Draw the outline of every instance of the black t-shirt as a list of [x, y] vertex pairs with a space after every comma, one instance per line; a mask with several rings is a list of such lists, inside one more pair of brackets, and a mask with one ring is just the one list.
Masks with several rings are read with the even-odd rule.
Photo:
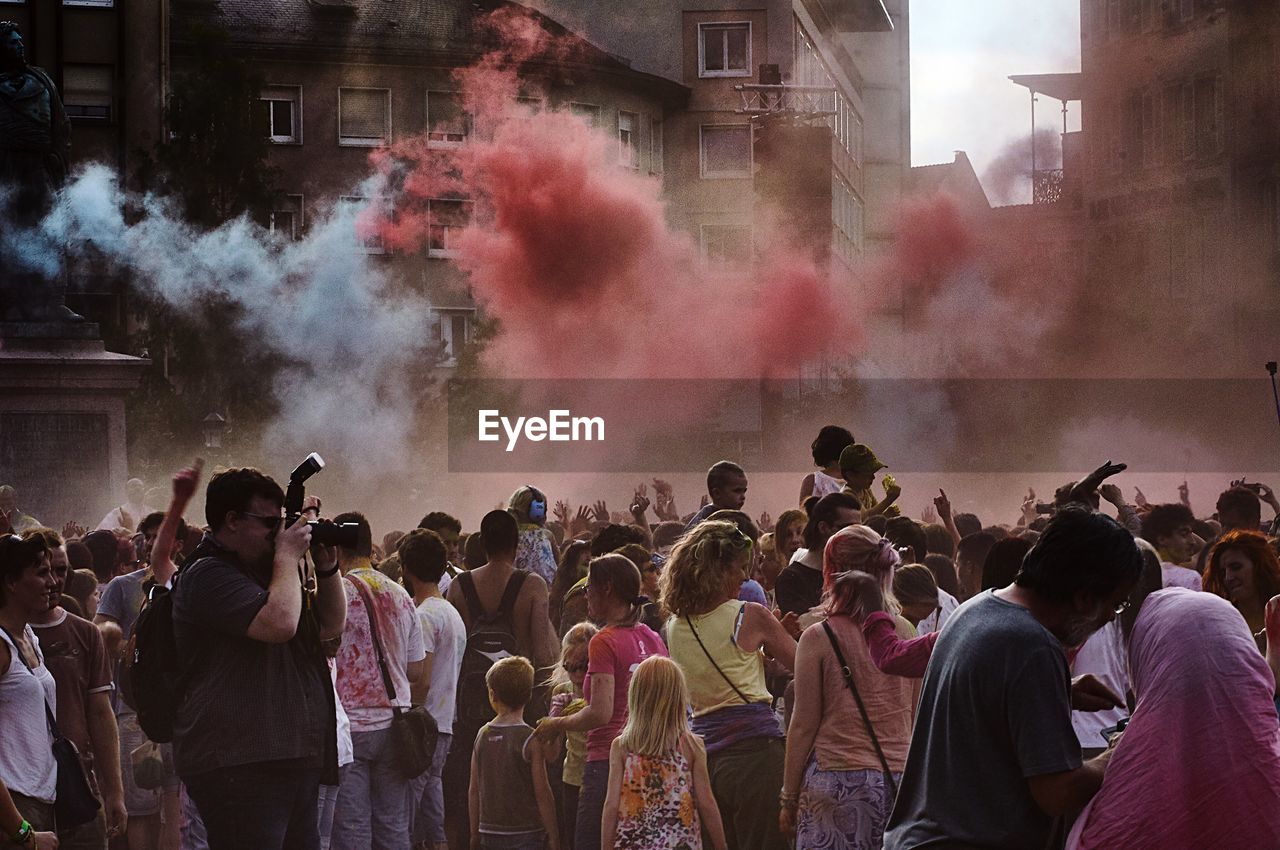
[[330, 751], [326, 740], [336, 738], [332, 686], [314, 628], [305, 627], [308, 616], [304, 609], [303, 624], [290, 642], [273, 644], [247, 638], [247, 628], [269, 598], [266, 583], [238, 562], [234, 555], [207, 536], [177, 577], [173, 593], [174, 632], [178, 650], [192, 667], [189, 682], [175, 722], [174, 755], [179, 774], [185, 777], [224, 767], [264, 762], [289, 761], [310, 769], [324, 766]]
[[823, 575], [821, 570], [812, 568], [798, 562], [793, 562], [780, 572], [775, 582], [775, 600], [778, 607], [784, 614], [789, 613], [804, 614], [820, 603], [822, 595]]
[[965, 603], [952, 615], [935, 646], [924, 680], [908, 758], [885, 836], [884, 850], [965, 846], [1034, 850], [1046, 846], [1054, 822], [1033, 800], [1027, 778], [1077, 769], [1082, 763], [1080, 747], [1071, 722], [1069, 669], [1061, 644], [1026, 609], [1002, 600], [988, 590]]

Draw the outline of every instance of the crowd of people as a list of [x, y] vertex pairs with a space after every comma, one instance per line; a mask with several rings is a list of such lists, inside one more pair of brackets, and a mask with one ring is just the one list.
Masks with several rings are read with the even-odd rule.
[[[1280, 848], [1280, 559], [1280, 502], [1264, 484], [1232, 481], [1209, 518], [1193, 514], [1185, 487], [1176, 503], [1125, 500], [1112, 463], [1061, 487], [1047, 506], [1029, 492], [1018, 517], [985, 525], [940, 494], [920, 521], [903, 514], [900, 487], [874, 451], [842, 427], [824, 427], [812, 444], [815, 471], [803, 479], [796, 505], [773, 518], [747, 514], [748, 473], [728, 460], [712, 466], [700, 509], [682, 514], [666, 481], [638, 488], [625, 516], [598, 504], [576, 510], [527, 485], [473, 528], [440, 509], [409, 530], [376, 535], [358, 510], [331, 516], [344, 532], [335, 544], [311, 522], [325, 516], [319, 499], [307, 497], [299, 522], [286, 523], [284, 490], [255, 468], [224, 468], [207, 481], [202, 528], [183, 517], [204, 476], [199, 464], [175, 474], [165, 510], [148, 508], [140, 480], [94, 531], [69, 522], [55, 530], [23, 512], [11, 486], [0, 490], [0, 847], [112, 850], [484, 850], [959, 848]], [[172, 657], [172, 675], [157, 674], [156, 656]]]

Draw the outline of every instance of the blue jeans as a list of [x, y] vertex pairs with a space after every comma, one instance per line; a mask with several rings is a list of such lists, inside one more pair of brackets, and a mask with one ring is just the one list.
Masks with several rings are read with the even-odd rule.
[[412, 833], [414, 846], [426, 841], [434, 845], [445, 842], [443, 786], [442, 780], [445, 761], [450, 749], [452, 734], [438, 734], [431, 765], [427, 771], [412, 781]]
[[579, 793], [575, 834], [575, 850], [602, 850], [601, 822], [608, 783], [609, 767], [608, 761], [588, 761], [585, 767], [583, 784]]
[[337, 785], [320, 785], [318, 809], [318, 828], [321, 850], [329, 850], [339, 789], [347, 772], [348, 765], [343, 765], [339, 770], [339, 781]]
[[545, 850], [546, 844], [546, 835], [544, 831], [540, 831], [507, 835], [487, 833], [481, 833], [480, 842], [482, 850]]
[[266, 762], [224, 768], [186, 777], [187, 791], [197, 806], [207, 832], [209, 850], [318, 850], [319, 844], [316, 815], [320, 770], [277, 765]]
[[397, 769], [391, 744], [391, 734], [389, 729], [352, 733], [354, 762], [347, 766], [338, 794], [330, 846], [332, 850], [410, 850], [411, 784]]

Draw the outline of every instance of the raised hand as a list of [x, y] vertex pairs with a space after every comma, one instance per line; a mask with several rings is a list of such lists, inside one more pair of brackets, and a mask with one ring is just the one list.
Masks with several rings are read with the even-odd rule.
[[592, 519], [590, 509], [587, 505], [580, 506], [576, 514], [570, 522], [570, 528], [574, 535], [587, 531], [590, 527]]
[[86, 528], [73, 521], [69, 521], [62, 527], [62, 536], [65, 540], [75, 538], [83, 538], [87, 532]]
[[1021, 507], [1021, 512], [1024, 524], [1029, 526], [1037, 517], [1036, 504], [1037, 498], [1032, 488], [1029, 488], [1028, 493], [1022, 502]]
[[1135, 505], [1139, 508], [1146, 508], [1149, 506], [1149, 502], [1141, 489], [1135, 486]]
[[605, 500], [600, 500], [594, 503], [592, 510], [592, 514], [596, 522], [609, 523], [611, 519]]
[[568, 531], [570, 524], [570, 509], [568, 504], [562, 500], [557, 500], [553, 509], [553, 515], [560, 524]]
[[935, 507], [931, 504], [927, 504], [923, 509], [921, 515], [921, 520], [926, 524], [933, 524], [937, 522], [937, 515]]
[[198, 487], [204, 463], [203, 459], [197, 457], [192, 465], [174, 474], [172, 480], [173, 500], [180, 505], [186, 505], [194, 495]]
[[1101, 498], [1111, 504], [1118, 508], [1124, 504], [1122, 492], [1118, 485], [1112, 483], [1108, 483], [1100, 486], [1098, 491]]
[[1184, 481], [1178, 488], [1179, 496], [1181, 502], [1188, 507], [1190, 507], [1189, 490], [1188, 482]]
[[1269, 505], [1275, 511], [1280, 515], [1280, 502], [1275, 495], [1271, 487], [1265, 484], [1259, 483], [1258, 485], [1259, 491], [1259, 496], [1261, 500]]
[[952, 515], [952, 507], [948, 497], [944, 490], [940, 489], [939, 496], [933, 498], [933, 503], [939, 516], [945, 523]]
[[629, 510], [631, 514], [638, 519], [643, 518], [649, 508], [651, 503], [647, 495], [647, 486], [642, 483], [636, 488]]
[[758, 522], [758, 526], [761, 533], [768, 533], [773, 531], [775, 527], [774, 521], [770, 514], [766, 511], [761, 513]]

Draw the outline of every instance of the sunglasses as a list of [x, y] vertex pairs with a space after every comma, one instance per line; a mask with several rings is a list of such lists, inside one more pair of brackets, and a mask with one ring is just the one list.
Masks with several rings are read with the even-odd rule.
[[265, 528], [272, 531], [277, 529], [282, 520], [281, 515], [262, 515], [246, 512], [240, 512], [242, 516], [249, 517], [257, 520], [262, 523]]

